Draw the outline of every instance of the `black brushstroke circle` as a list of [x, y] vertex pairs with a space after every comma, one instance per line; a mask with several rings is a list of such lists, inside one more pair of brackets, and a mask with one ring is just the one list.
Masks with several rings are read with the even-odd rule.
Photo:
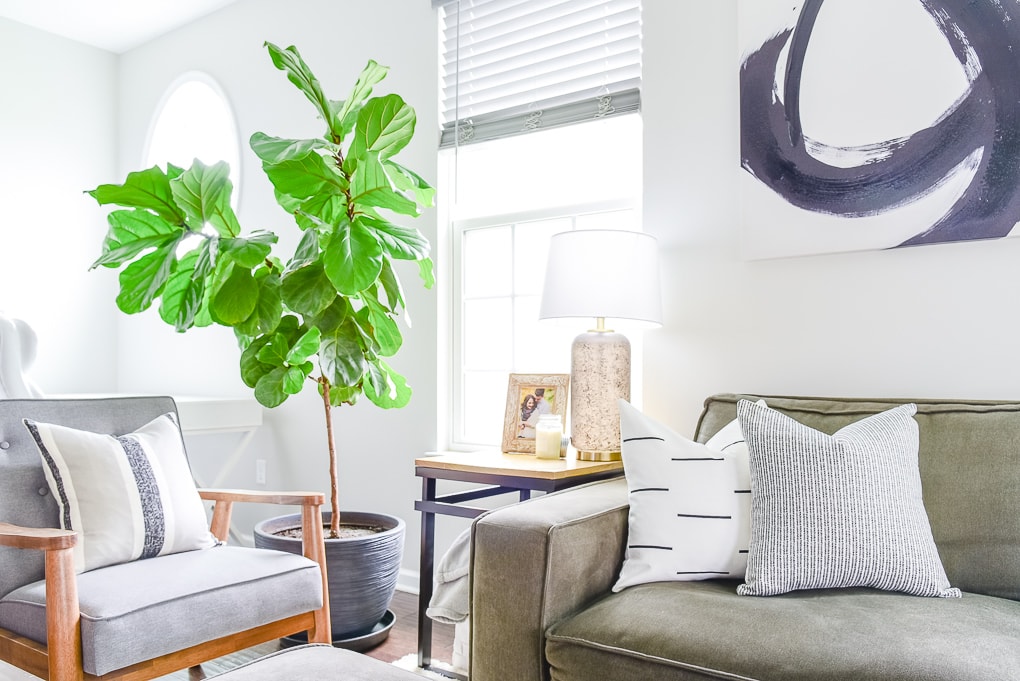
[[[796, 25], [766, 41], [743, 62], [740, 75], [741, 166], [786, 201], [805, 210], [849, 217], [876, 215], [919, 200], [945, 179], [951, 170], [977, 151], [980, 159], [970, 184], [942, 218], [899, 246], [1004, 237], [1020, 219], [1020, 1], [1008, 0], [996, 2], [965, 0], [918, 0], [940, 29], [962, 68], [970, 50], [980, 69], [965, 93], [930, 126], [905, 137], [878, 143], [888, 154], [855, 167], [835, 167], [808, 154], [801, 126], [799, 105], [802, 67], [812, 28], [824, 0], [805, 0]], [[783, 98], [776, 96], [775, 75], [782, 49], [789, 43]]]

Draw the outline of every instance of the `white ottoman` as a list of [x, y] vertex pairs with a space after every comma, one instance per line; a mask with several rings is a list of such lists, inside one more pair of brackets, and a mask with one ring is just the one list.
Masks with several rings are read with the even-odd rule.
[[413, 673], [364, 655], [347, 650], [320, 644], [312, 644], [284, 649], [213, 677], [218, 681], [421, 681], [421, 677]]

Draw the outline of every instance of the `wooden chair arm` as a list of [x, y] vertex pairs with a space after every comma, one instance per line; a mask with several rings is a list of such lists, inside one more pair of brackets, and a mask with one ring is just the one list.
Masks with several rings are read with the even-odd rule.
[[322, 505], [326, 502], [324, 493], [316, 492], [287, 492], [226, 489], [210, 489], [206, 488], [198, 490], [201, 498], [208, 501], [225, 502], [249, 502], [284, 505]]
[[247, 502], [302, 506], [303, 517], [312, 511], [321, 518], [319, 507], [325, 503], [325, 494], [318, 492], [284, 492], [222, 489], [199, 489], [199, 495], [204, 500], [215, 502], [210, 530], [220, 541], [226, 542], [228, 538], [233, 502]]
[[77, 541], [77, 532], [53, 528], [27, 528], [8, 523], [0, 522], [0, 545], [23, 549], [34, 549], [48, 551], [73, 548]]
[[77, 542], [77, 532], [53, 528], [27, 528], [0, 521], [0, 545], [23, 549], [45, 550], [45, 588], [48, 653], [45, 659], [50, 681], [80, 680], [82, 660], [80, 637], [80, 618], [73, 550]]
[[283, 492], [215, 489], [198, 489], [201, 499], [215, 502], [210, 531], [221, 541], [226, 542], [228, 538], [233, 502], [250, 502], [301, 506], [303, 540], [302, 545], [303, 555], [319, 564], [325, 605], [316, 612], [314, 629], [309, 631], [309, 642], [330, 644], [331, 640], [331, 630], [328, 605], [328, 582], [324, 538], [324, 528], [320, 506], [325, 503], [325, 494], [317, 492]]

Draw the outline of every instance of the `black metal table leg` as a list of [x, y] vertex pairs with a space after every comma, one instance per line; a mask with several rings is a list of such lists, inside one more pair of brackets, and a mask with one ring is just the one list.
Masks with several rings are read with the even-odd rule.
[[[425, 614], [433, 593], [434, 563], [435, 513], [423, 509], [421, 516], [420, 574], [418, 608], [418, 666], [424, 669], [431, 666], [432, 620]], [[422, 478], [422, 499], [426, 501], [436, 501], [436, 478]]]

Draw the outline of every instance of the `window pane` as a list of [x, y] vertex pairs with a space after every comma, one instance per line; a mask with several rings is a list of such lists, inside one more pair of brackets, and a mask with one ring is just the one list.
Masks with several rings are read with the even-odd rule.
[[542, 131], [507, 140], [499, 140], [464, 146], [457, 151], [456, 170], [457, 196], [456, 219], [511, 214], [521, 211], [587, 203], [632, 199], [641, 195], [641, 118], [637, 115], [627, 115]]
[[540, 301], [540, 296], [526, 296], [515, 299], [515, 332], [516, 336], [514, 364], [518, 373], [570, 373], [570, 348], [574, 336], [585, 330], [585, 320], [574, 319], [570, 320], [550, 320], [540, 321], [538, 317]]
[[466, 371], [463, 375], [463, 394], [471, 397], [463, 401], [462, 442], [484, 444], [501, 442], [507, 388], [508, 372], [480, 372]]
[[512, 245], [512, 231], [510, 226], [502, 226], [467, 231], [464, 233], [462, 258], [463, 266], [463, 294], [465, 298], [474, 298], [487, 296], [508, 295], [512, 294], [512, 262], [510, 256]]
[[463, 369], [468, 370], [484, 369], [510, 371], [513, 352], [513, 312], [511, 298], [501, 298], [464, 301], [463, 338]]
[[572, 220], [568, 218], [521, 223], [515, 226], [514, 237], [515, 293], [527, 295], [540, 295], [545, 272], [550, 236], [555, 233], [571, 230]]

